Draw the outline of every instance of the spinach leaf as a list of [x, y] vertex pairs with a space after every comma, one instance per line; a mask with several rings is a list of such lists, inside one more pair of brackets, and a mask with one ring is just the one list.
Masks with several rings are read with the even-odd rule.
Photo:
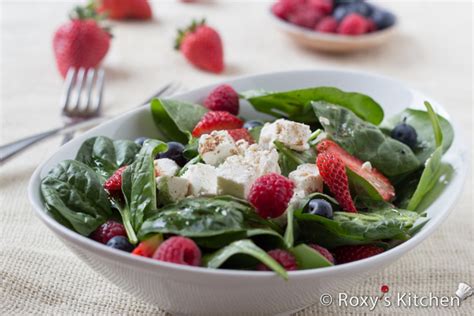
[[[436, 141], [442, 135], [443, 152], [446, 152], [452, 144], [454, 137], [454, 131], [450, 123], [446, 119], [439, 115], [435, 115], [434, 112], [410, 109], [406, 109], [401, 113], [383, 122], [381, 126], [382, 130], [388, 135], [397, 124], [404, 121], [415, 129], [417, 133], [417, 145], [413, 150], [422, 165], [437, 148]], [[437, 118], [439, 122], [439, 129], [438, 127], [434, 133], [432, 122], [434, 118]]]
[[275, 141], [274, 144], [279, 154], [279, 163], [281, 171], [284, 176], [288, 176], [290, 172], [294, 171], [300, 165], [306, 163], [315, 163], [316, 159], [316, 153], [313, 147], [308, 150], [303, 152], [298, 152], [288, 148], [279, 141]]
[[112, 214], [107, 195], [100, 182], [99, 178], [93, 170], [86, 165], [80, 162], [72, 160], [67, 160], [62, 162], [49, 172], [47, 176], [42, 180], [40, 188], [47, 210], [61, 223], [68, 223], [74, 230], [83, 235], [86, 236], [93, 232], [96, 228], [105, 222]]
[[188, 143], [185, 147], [183, 151], [183, 153], [184, 157], [190, 160], [191, 159], [192, 159], [198, 155], [199, 155], [198, 150], [199, 142], [199, 138], [191, 137]]
[[101, 177], [103, 182], [113, 174], [117, 169], [134, 161], [136, 155], [140, 149], [140, 146], [132, 141], [128, 140], [113, 140], [107, 137], [101, 136], [89, 138], [82, 144], [76, 156], [75, 160], [82, 162], [90, 167]]
[[230, 257], [237, 255], [245, 255], [253, 257], [264, 264], [268, 267], [274, 271], [285, 280], [288, 278], [286, 270], [276, 261], [270, 256], [262, 249], [255, 245], [252, 241], [247, 239], [236, 241], [212, 254], [204, 257], [203, 260], [203, 265], [209, 268], [214, 268], [216, 269], [223, 265]]
[[317, 251], [305, 244], [301, 244], [289, 250], [294, 256], [298, 264], [298, 269], [304, 270], [305, 269], [311, 269], [332, 266], [333, 264]]
[[346, 173], [349, 181], [350, 189], [353, 194], [353, 198], [356, 202], [359, 201], [365, 201], [368, 199], [372, 201], [383, 201], [383, 198], [374, 186], [363, 177], [354, 172], [349, 168], [346, 167]]
[[269, 222], [259, 217], [250, 205], [244, 201], [226, 196], [219, 197], [208, 197], [188, 198], [174, 204], [168, 205], [162, 208], [155, 214], [146, 220], [141, 227], [139, 234], [140, 239], [151, 233], [168, 233], [177, 234], [188, 237], [207, 237], [220, 235], [224, 234], [241, 232], [253, 227], [270, 227]]
[[256, 143], [260, 142], [259, 141], [260, 136], [263, 126], [257, 126], [250, 129], [249, 132], [255, 142]]
[[178, 171], [177, 176], [181, 176], [188, 170], [191, 165], [197, 164], [203, 162], [202, 158], [198, 155], [199, 156], [196, 156], [190, 160]]
[[311, 241], [329, 248], [345, 245], [349, 245], [366, 244], [383, 239], [389, 239], [402, 234], [406, 234], [419, 217], [418, 213], [406, 210], [401, 210], [386, 204], [386, 205], [370, 212], [349, 213], [347, 212], [334, 212], [334, 217], [332, 220], [321, 216], [303, 213], [301, 209], [296, 211], [294, 215], [298, 223], [303, 240]]
[[282, 236], [277, 232], [271, 229], [267, 228], [252, 228], [244, 230], [205, 237], [193, 237], [193, 239], [196, 243], [202, 247], [206, 248], [217, 249], [221, 248], [235, 241], [243, 239], [251, 239], [255, 243], [265, 249], [285, 248], [285, 244]]
[[155, 99], [150, 103], [153, 118], [156, 125], [162, 134], [166, 137], [168, 141], [177, 141], [182, 143], [186, 143], [190, 137], [190, 134], [196, 125], [207, 111], [207, 109], [200, 105], [177, 100]]
[[379, 124], [383, 119], [383, 110], [380, 105], [368, 96], [359, 93], [345, 92], [333, 87], [317, 87], [312, 88], [282, 92], [264, 94], [260, 92], [255, 97], [255, 93], [243, 93], [243, 95], [257, 111], [269, 114], [279, 118], [285, 117], [291, 120], [306, 123], [314, 123], [318, 121], [312, 109], [310, 101], [324, 101], [339, 105], [352, 111], [362, 119], [374, 124]]
[[[122, 210], [122, 217], [124, 225], [128, 225], [133, 228], [134, 232], [137, 232], [142, 224], [145, 217], [150, 215], [150, 213], [156, 210], [156, 187], [154, 166], [153, 162], [156, 154], [167, 150], [167, 145], [160, 141], [149, 139], [143, 145], [134, 162], [126, 168], [122, 174], [122, 190], [125, 200], [125, 206]], [[136, 242], [129, 234], [129, 238], [132, 243]], [[124, 224], [128, 219], [130, 223]]]
[[353, 155], [364, 161], [370, 161], [374, 167], [383, 173], [388, 176], [395, 176], [412, 172], [419, 168], [420, 164], [418, 160], [410, 148], [406, 145], [385, 135], [379, 128], [372, 124], [364, 121], [359, 118], [352, 112], [342, 107], [324, 102], [313, 102], [312, 104], [315, 112], [329, 137], [335, 141], [347, 151]]

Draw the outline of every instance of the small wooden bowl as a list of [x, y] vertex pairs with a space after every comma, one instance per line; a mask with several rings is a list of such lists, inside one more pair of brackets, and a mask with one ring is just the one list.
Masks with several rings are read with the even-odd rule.
[[368, 49], [382, 44], [390, 40], [390, 39], [396, 30], [397, 22], [388, 28], [370, 33], [356, 36], [351, 36], [313, 31], [290, 23], [281, 19], [276, 16], [269, 9], [269, 13], [271, 16], [271, 20], [276, 24], [278, 28], [292, 38], [297, 43], [310, 48], [317, 50], [329, 52], [344, 53]]

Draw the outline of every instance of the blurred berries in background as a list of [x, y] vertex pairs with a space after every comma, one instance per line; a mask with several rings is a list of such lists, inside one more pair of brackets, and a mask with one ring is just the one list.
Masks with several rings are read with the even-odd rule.
[[150, 6], [147, 0], [95, 0], [94, 4], [97, 8], [99, 13], [106, 14], [108, 18], [116, 20], [132, 19], [146, 20], [152, 18], [152, 11]]

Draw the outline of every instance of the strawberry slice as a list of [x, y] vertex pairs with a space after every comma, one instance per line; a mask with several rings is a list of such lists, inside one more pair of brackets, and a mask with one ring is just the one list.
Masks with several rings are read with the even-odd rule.
[[248, 142], [249, 144], [253, 144], [255, 142], [251, 135], [246, 128], [240, 128], [238, 129], [228, 130], [228, 134], [237, 142], [239, 140], [244, 140]]
[[218, 130], [226, 130], [237, 129], [242, 128], [244, 122], [237, 117], [227, 112], [223, 111], [208, 111], [202, 118], [195, 127], [191, 134], [195, 137], [198, 137], [204, 134], [208, 134], [213, 131]]
[[322, 140], [317, 146], [318, 153], [331, 153], [338, 156], [343, 162], [345, 166], [369, 182], [377, 191], [385, 201], [391, 201], [395, 196], [395, 189], [388, 179], [379, 171], [372, 167], [364, 167], [363, 161], [351, 155], [336, 143], [330, 140]]
[[163, 241], [162, 234], [158, 234], [145, 240], [139, 243], [137, 247], [132, 251], [132, 254], [140, 256], [147, 257], [151, 258], [152, 257], [154, 253]]
[[356, 213], [357, 211], [350, 194], [349, 184], [344, 163], [336, 154], [323, 152], [318, 154], [316, 162], [317, 166], [325, 184], [327, 185], [342, 209], [348, 212]]

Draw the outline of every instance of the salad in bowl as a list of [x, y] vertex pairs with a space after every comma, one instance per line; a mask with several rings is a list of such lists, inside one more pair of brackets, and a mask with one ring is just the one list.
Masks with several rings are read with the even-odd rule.
[[[425, 211], [439, 192], [440, 179], [450, 172], [450, 166], [440, 159], [453, 142], [454, 134], [450, 121], [435, 113], [429, 102], [425, 102], [425, 110], [407, 109], [387, 119], [381, 106], [370, 96], [356, 92], [347, 92], [334, 87], [324, 86], [277, 92], [259, 89], [237, 92], [228, 84], [217, 87], [199, 104], [173, 99], [154, 99], [149, 106], [156, 127], [156, 137], [142, 137], [135, 139], [114, 139], [104, 136], [94, 136], [84, 141], [73, 159], [61, 161], [41, 181], [40, 188], [46, 212], [58, 222], [71, 230], [114, 249], [153, 260], [210, 269], [271, 270], [283, 278], [288, 278], [288, 271], [326, 268], [375, 256], [403, 243], [417, 233], [427, 222]], [[242, 101], [264, 114], [265, 119], [259, 120], [239, 114]]]

